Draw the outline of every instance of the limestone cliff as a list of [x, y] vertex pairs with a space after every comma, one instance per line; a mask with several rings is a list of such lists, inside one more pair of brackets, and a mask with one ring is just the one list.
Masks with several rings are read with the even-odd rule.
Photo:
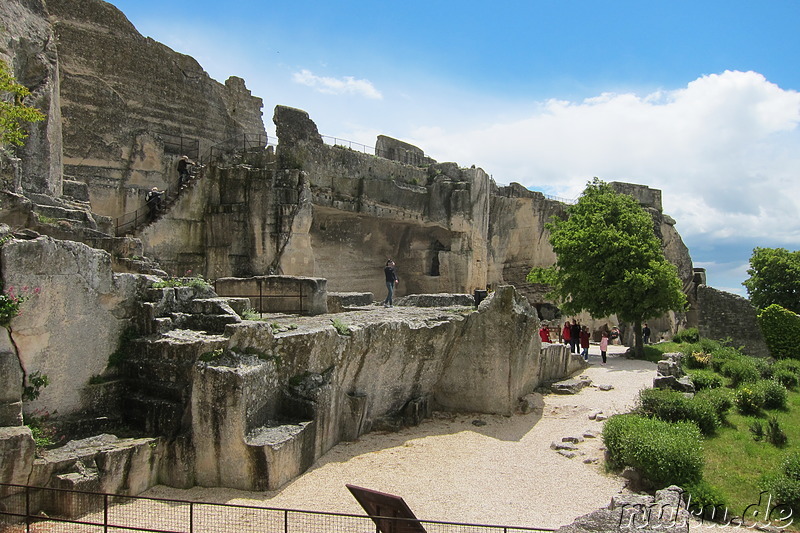
[[102, 0], [48, 0], [47, 8], [58, 43], [61, 109], [65, 126], [63, 133], [64, 172], [70, 179], [87, 183], [93, 210], [104, 215], [117, 216], [140, 207], [144, 191], [156, 185], [162, 189], [176, 181], [175, 161], [182, 153], [197, 158], [215, 144], [250, 134], [266, 140], [260, 111], [262, 99], [251, 96], [240, 78], [231, 78], [224, 85], [212, 79], [193, 58], [173, 51], [162, 44], [140, 35], [120, 11]]

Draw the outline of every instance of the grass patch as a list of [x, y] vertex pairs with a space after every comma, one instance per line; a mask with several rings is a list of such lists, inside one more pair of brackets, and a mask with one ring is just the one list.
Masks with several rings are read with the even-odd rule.
[[[717, 427], [715, 434], [704, 437], [703, 446], [704, 464], [702, 478], [706, 488], [722, 497], [731, 513], [741, 515], [748, 507], [758, 503], [760, 493], [779, 472], [787, 455], [800, 453], [800, 392], [795, 384], [800, 382], [800, 369], [781, 361], [777, 363], [762, 359], [755, 360], [731, 347], [705, 339], [690, 343], [662, 343], [645, 347], [645, 360], [659, 361], [663, 353], [677, 352], [696, 355], [691, 363], [683, 369], [696, 374], [700, 368], [699, 376], [709, 390], [697, 395], [694, 400], [713, 401], [723, 394], [730, 395], [735, 404], [724, 416], [722, 425]], [[776, 438], [775, 432], [784, 434], [780, 438]], [[793, 502], [798, 507], [800, 499]]]

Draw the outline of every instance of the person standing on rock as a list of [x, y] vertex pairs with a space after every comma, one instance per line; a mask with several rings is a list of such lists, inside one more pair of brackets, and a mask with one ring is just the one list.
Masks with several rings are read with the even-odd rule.
[[393, 296], [395, 288], [399, 281], [397, 277], [394, 260], [388, 259], [384, 269], [385, 279], [387, 290], [387, 296], [383, 303], [384, 307], [393, 307]]

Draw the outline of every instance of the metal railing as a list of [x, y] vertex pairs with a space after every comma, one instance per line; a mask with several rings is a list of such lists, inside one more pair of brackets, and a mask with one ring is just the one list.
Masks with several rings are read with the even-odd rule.
[[[371, 155], [391, 159], [392, 150], [380, 150], [374, 147], [348, 140], [330, 136], [321, 135], [321, 137], [325, 143], [335, 146], [340, 146], [365, 153]], [[423, 153], [419, 158], [425, 160], [431, 159], [428, 155]]]
[[435, 521], [389, 517], [380, 517], [380, 528], [370, 516], [337, 513], [133, 496], [127, 496], [83, 491], [9, 484], [0, 484], [0, 533], [133, 531], [160, 533], [357, 533], [402, 533], [421, 530], [430, 533], [504, 533], [538, 531], [554, 531], [554, 529]]

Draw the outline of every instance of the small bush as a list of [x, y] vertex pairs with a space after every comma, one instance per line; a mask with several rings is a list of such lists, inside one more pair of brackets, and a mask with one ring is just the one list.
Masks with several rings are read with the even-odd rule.
[[773, 366], [774, 371], [781, 370], [786, 370], [791, 372], [796, 375], [800, 376], [800, 360], [796, 359], [782, 359], [775, 362]]
[[746, 356], [734, 348], [724, 346], [720, 346], [708, 353], [711, 355], [711, 366], [713, 370], [720, 372], [723, 366], [727, 363], [734, 360], [739, 360]]
[[695, 395], [694, 400], [698, 402], [704, 402], [710, 404], [721, 422], [725, 422], [727, 414], [734, 405], [732, 392], [726, 388], [716, 388], [712, 389], [704, 389], [700, 391]]
[[352, 335], [348, 325], [338, 319], [331, 319], [332, 325], [339, 335], [347, 336]]
[[712, 355], [699, 351], [692, 351], [685, 355], [682, 360], [682, 365], [688, 369], [707, 369], [710, 365]]
[[694, 370], [687, 373], [695, 387], [695, 389], [699, 391], [705, 389], [718, 388], [723, 386], [723, 378], [718, 374], [710, 370]]
[[759, 414], [764, 404], [764, 393], [756, 387], [749, 385], [745, 385], [736, 390], [734, 397], [734, 402], [741, 414]]
[[772, 444], [779, 447], [786, 445], [788, 438], [784, 431], [780, 426], [779, 422], [776, 417], [771, 417], [767, 422], [765, 433], [765, 439]]
[[698, 328], [687, 328], [687, 329], [677, 332], [673, 338], [673, 342], [680, 343], [698, 343], [700, 339]]
[[713, 520], [722, 516], [728, 506], [726, 500], [719, 490], [712, 487], [706, 480], [702, 480], [686, 487], [685, 491], [682, 497], [687, 509], [693, 516], [709, 520]]
[[729, 378], [733, 387], [737, 387], [743, 383], [755, 382], [761, 378], [761, 374], [753, 361], [749, 358], [742, 357], [737, 359], [728, 360], [721, 366], [720, 373]]
[[788, 389], [793, 389], [797, 388], [800, 383], [800, 376], [786, 369], [776, 369], [773, 373], [773, 379]]
[[754, 440], [761, 441], [765, 436], [765, 432], [763, 423], [760, 419], [755, 419], [750, 423], [749, 428], [750, 433], [753, 435]]
[[662, 487], [672, 484], [683, 486], [698, 482], [702, 478], [703, 458], [700, 432], [695, 424], [686, 422], [670, 423], [633, 414], [614, 415], [606, 421], [603, 432], [603, 439], [609, 455], [609, 463], [615, 467], [631, 466], [645, 478], [658, 487]]
[[697, 401], [693, 398], [688, 398], [675, 390], [643, 389], [639, 396], [639, 403], [636, 412], [644, 416], [653, 417], [669, 422], [689, 421], [696, 423], [703, 434], [713, 434], [722, 423], [711, 404], [703, 401]]
[[770, 379], [772, 376], [774, 371], [773, 366], [773, 360], [769, 358], [753, 357], [752, 361], [763, 379]]
[[788, 397], [788, 392], [785, 386], [774, 380], [761, 380], [754, 385], [758, 388], [764, 397], [764, 402], [763, 407], [767, 409], [784, 409], [787, 407]]
[[800, 316], [777, 304], [773, 304], [758, 312], [758, 322], [771, 355], [777, 359], [790, 358], [800, 358], [800, 354], [795, 339], [800, 338]]

